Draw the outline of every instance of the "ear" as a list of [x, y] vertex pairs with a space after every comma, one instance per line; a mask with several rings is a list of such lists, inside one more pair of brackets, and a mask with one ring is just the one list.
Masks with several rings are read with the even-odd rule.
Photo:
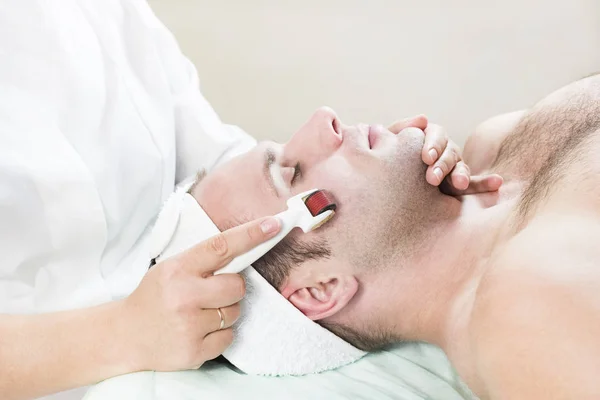
[[335, 314], [344, 308], [358, 291], [358, 282], [354, 276], [329, 277], [313, 286], [294, 287], [290, 285], [284, 287], [281, 293], [285, 297], [297, 308], [309, 318], [314, 321], [326, 318]]

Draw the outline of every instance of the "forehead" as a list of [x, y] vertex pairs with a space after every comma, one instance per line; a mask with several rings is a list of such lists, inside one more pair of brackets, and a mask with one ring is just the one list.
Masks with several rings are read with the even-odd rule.
[[265, 165], [266, 149], [274, 145], [273, 143], [261, 143], [250, 151], [234, 158], [223, 164], [207, 174], [194, 191], [193, 195], [221, 231], [244, 222], [260, 217], [273, 214], [282, 211], [285, 206], [285, 199], [277, 197], [265, 176]]

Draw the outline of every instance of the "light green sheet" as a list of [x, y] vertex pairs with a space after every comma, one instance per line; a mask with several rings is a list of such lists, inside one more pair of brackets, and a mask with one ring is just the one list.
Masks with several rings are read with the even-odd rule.
[[412, 343], [397, 346], [388, 350], [369, 355], [355, 363], [333, 371], [298, 377], [273, 377], [251, 376], [240, 373], [226, 364], [209, 362], [199, 370], [168, 373], [144, 372], [126, 375], [110, 379], [99, 384], [89, 390], [84, 400], [116, 399], [143, 400], [263, 399], [363, 399], [367, 400], [382, 399], [433, 399], [452, 400], [475, 399], [460, 381], [441, 350], [429, 345]]

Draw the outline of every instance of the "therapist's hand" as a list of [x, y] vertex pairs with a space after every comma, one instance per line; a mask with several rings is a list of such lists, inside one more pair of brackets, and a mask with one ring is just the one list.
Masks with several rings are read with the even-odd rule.
[[498, 174], [471, 176], [469, 168], [462, 159], [462, 149], [450, 139], [445, 129], [441, 126], [429, 123], [426, 116], [422, 115], [417, 116], [398, 121], [391, 125], [388, 129], [393, 133], [398, 134], [401, 130], [412, 127], [424, 130], [425, 136], [422, 157], [423, 162], [429, 166], [426, 172], [426, 181], [432, 185], [439, 186], [443, 193], [454, 196], [497, 191], [504, 181]]
[[[143, 279], [139, 286], [122, 304], [126, 323], [123, 329], [130, 340], [132, 351], [132, 368], [136, 370], [147, 370], [170, 371], [197, 368], [205, 362], [218, 356], [231, 344], [233, 336], [231, 326], [239, 318], [240, 309], [238, 303], [245, 295], [245, 282], [239, 274], [212, 275], [215, 271], [229, 263], [234, 257], [247, 251], [275, 235], [281, 229], [278, 219], [268, 217], [230, 229], [154, 266]], [[221, 309], [225, 322], [225, 329], [219, 330], [220, 318], [216, 308]]]

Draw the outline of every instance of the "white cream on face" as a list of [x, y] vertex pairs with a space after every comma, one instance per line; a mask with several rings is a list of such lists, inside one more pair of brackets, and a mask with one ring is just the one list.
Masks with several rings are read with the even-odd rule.
[[269, 167], [269, 172], [276, 187], [280, 195], [290, 195], [290, 189], [284, 180], [281, 167], [276, 163], [272, 163]]

